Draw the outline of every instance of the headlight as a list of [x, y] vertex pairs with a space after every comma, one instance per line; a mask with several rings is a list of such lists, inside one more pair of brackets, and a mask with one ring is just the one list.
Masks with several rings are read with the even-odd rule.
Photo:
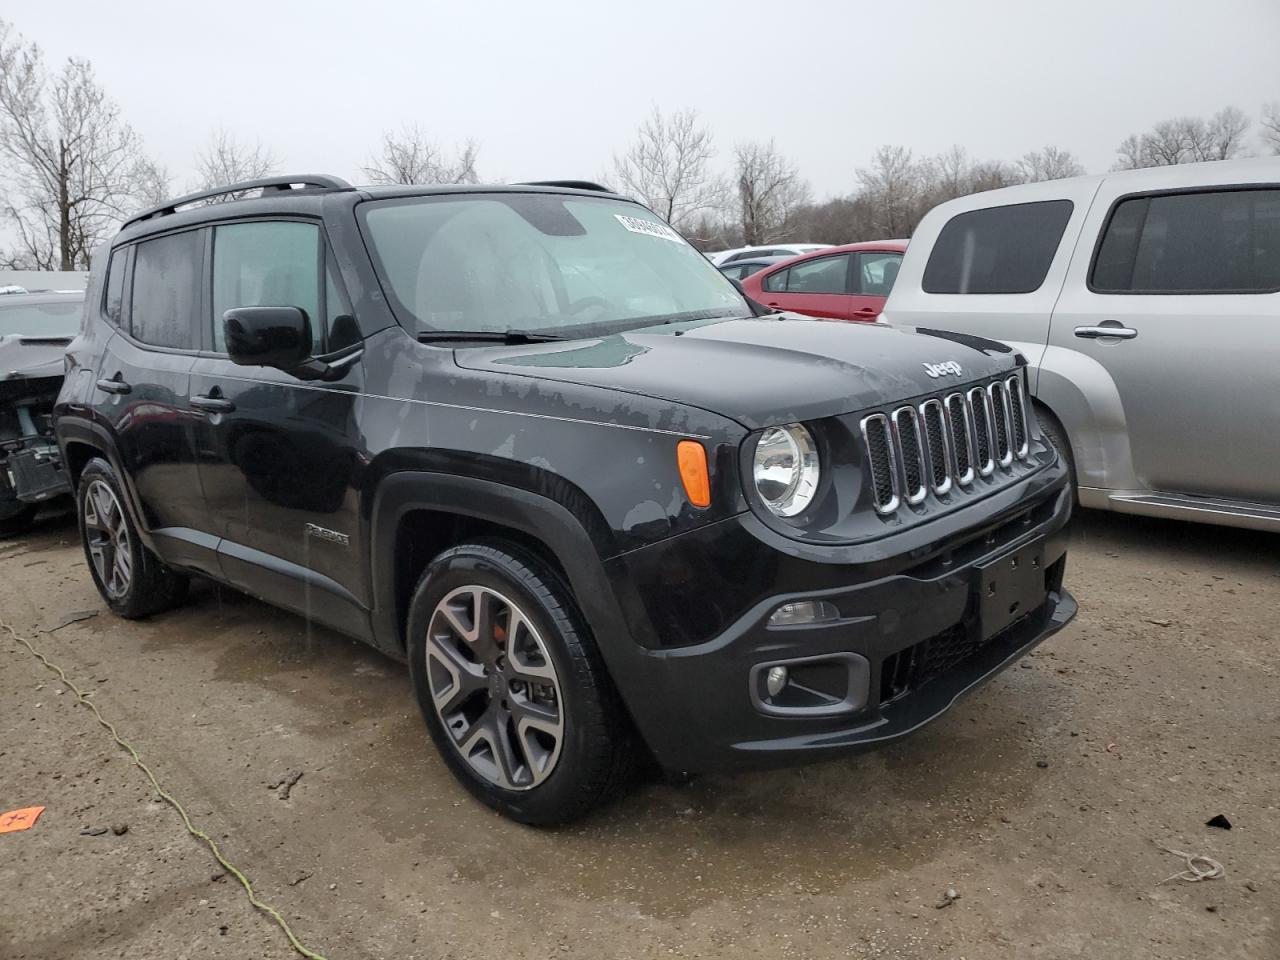
[[816, 493], [820, 471], [818, 455], [812, 436], [806, 428], [799, 424], [792, 424], [780, 427], [770, 427], [763, 432], [755, 448], [753, 468], [753, 477], [757, 492], [771, 512], [783, 518], [798, 515], [811, 503]]

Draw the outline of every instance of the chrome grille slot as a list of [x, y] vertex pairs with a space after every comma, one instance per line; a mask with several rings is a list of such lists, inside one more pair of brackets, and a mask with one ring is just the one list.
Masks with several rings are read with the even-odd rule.
[[949, 447], [946, 414], [941, 400], [934, 398], [924, 402], [920, 407], [920, 416], [923, 427], [923, 435], [927, 450], [927, 461], [929, 465], [930, 477], [935, 493], [942, 495], [950, 490], [952, 483], [951, 453]]
[[925, 461], [921, 439], [921, 432], [916, 410], [910, 406], [903, 406], [893, 412], [892, 427], [894, 446], [902, 471], [902, 491], [907, 503], [915, 505], [923, 501], [927, 494], [927, 485], [925, 475]]
[[1030, 433], [1033, 424], [1021, 372], [968, 386], [948, 394], [923, 397], [913, 405], [904, 405], [864, 415], [859, 423], [870, 476], [870, 497], [879, 515], [892, 515], [905, 504], [924, 511], [931, 507], [930, 493], [939, 498], [935, 505], [943, 509], [962, 501], [980, 477], [987, 481], [977, 486], [982, 492], [1018, 474], [1028, 464], [1034, 465], [1029, 454]]
[[1029, 452], [1029, 433], [1027, 427], [1027, 416], [1025, 396], [1021, 375], [1016, 375], [1005, 380], [1012, 425], [1012, 447], [1014, 455], [1019, 459], [1026, 459]]
[[979, 386], [970, 389], [966, 395], [974, 437], [974, 454], [975, 466], [978, 474], [984, 477], [988, 476], [994, 471], [995, 465], [992, 453], [992, 419], [989, 396], [984, 388]]
[[897, 461], [893, 449], [893, 438], [888, 417], [883, 414], [874, 414], [864, 418], [860, 424], [871, 470], [875, 508], [879, 513], [886, 514], [894, 512], [900, 503]]
[[1007, 468], [1012, 462], [1013, 456], [1010, 439], [1011, 429], [1011, 416], [1006, 388], [1003, 382], [995, 381], [988, 386], [987, 390], [989, 398], [993, 424], [993, 457], [1001, 467]]
[[964, 487], [973, 481], [975, 473], [972, 458], [973, 443], [971, 426], [967, 403], [963, 395], [955, 392], [946, 398], [945, 405], [948, 418], [949, 434], [953, 452], [956, 482]]

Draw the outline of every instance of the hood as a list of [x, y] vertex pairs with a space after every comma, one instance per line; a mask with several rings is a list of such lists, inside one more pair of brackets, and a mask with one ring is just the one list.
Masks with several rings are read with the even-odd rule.
[[64, 375], [64, 356], [72, 337], [42, 337], [15, 335], [0, 337], [0, 380], [60, 377]]
[[[459, 349], [455, 361], [464, 368], [621, 390], [694, 406], [732, 418], [750, 429], [853, 412], [945, 389], [1014, 368], [1018, 361], [1013, 350], [1001, 343], [953, 333], [784, 315], [640, 329], [610, 336], [563, 343]], [[958, 363], [960, 374], [951, 367], [932, 378], [929, 366]]]

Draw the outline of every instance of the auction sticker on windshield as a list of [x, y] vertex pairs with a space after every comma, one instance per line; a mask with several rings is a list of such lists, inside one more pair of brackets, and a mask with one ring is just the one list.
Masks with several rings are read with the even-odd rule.
[[667, 225], [643, 219], [619, 214], [615, 214], [616, 219], [621, 223], [624, 228], [632, 232], [669, 240], [679, 243], [684, 243], [683, 238]]

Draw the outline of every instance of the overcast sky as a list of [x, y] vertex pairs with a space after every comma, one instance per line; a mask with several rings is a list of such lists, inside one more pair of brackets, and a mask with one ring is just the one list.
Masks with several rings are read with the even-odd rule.
[[774, 138], [822, 197], [850, 191], [876, 145], [893, 142], [927, 155], [959, 142], [976, 158], [1011, 158], [1050, 143], [1073, 149], [1091, 172], [1110, 167], [1118, 141], [1172, 115], [1210, 113], [1231, 103], [1255, 117], [1264, 101], [1280, 100], [1280, 0], [1042, 0], [729, 2], [652, 0], [622, 4], [560, 0], [513, 2], [241, 2], [8, 0], [3, 14], [55, 64], [71, 54], [91, 59], [99, 78], [180, 188], [187, 186], [195, 152], [217, 125], [244, 140], [260, 139], [278, 156], [282, 172], [330, 172], [356, 179], [384, 130], [416, 122], [443, 144], [477, 139], [483, 179], [596, 178], [650, 108], [696, 108], [714, 130], [725, 164], [735, 141]]

